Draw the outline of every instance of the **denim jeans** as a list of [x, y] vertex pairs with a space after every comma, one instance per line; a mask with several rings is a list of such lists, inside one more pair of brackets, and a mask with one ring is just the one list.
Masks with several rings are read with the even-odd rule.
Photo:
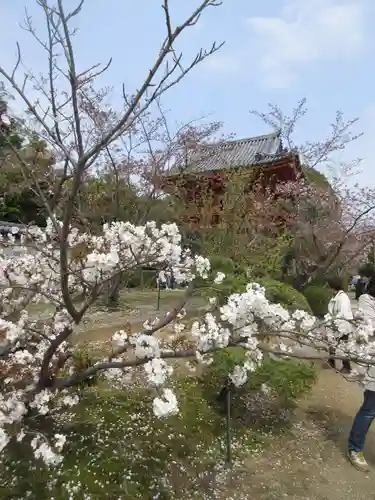
[[375, 417], [375, 392], [373, 391], [365, 390], [363, 403], [356, 416], [353, 422], [352, 428], [350, 433], [348, 447], [349, 445], [349, 451], [362, 452], [364, 448], [366, 436]]

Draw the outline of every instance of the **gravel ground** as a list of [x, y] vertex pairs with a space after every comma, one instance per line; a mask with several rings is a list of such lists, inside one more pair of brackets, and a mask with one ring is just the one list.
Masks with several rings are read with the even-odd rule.
[[353, 417], [361, 403], [362, 391], [359, 385], [347, 382], [341, 376], [325, 369], [310, 398], [301, 403], [291, 433], [281, 438], [275, 439], [270, 448], [256, 456], [250, 457], [243, 465], [243, 470], [220, 498], [243, 500], [279, 500], [285, 498], [289, 500], [375, 500], [375, 428], [371, 430], [367, 440], [366, 457], [374, 469], [368, 475], [357, 471], [351, 466], [346, 457], [346, 444]]

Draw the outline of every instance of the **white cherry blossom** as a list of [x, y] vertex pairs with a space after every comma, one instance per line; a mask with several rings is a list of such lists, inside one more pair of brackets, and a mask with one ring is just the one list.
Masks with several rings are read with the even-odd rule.
[[[138, 227], [127, 221], [104, 225], [100, 236], [82, 232], [72, 227], [68, 237], [68, 279], [64, 290], [62, 284], [60, 246], [55, 224], [48, 220], [46, 228], [29, 227], [23, 238], [29, 244], [17, 247], [18, 251], [13, 256], [0, 252], [0, 368], [2, 376], [2, 391], [0, 395], [0, 451], [5, 449], [12, 439], [29, 443], [36, 457], [52, 467], [62, 461], [67, 437], [60, 431], [49, 440], [38, 431], [29, 429], [32, 415], [54, 417], [74, 408], [80, 401], [79, 382], [101, 375], [104, 382], [126, 391], [133, 379], [133, 367], [141, 367], [151, 393], [157, 388], [159, 395], [152, 403], [155, 416], [161, 418], [179, 413], [179, 406], [174, 390], [165, 387], [171, 380], [173, 372], [169, 358], [193, 356], [198, 364], [207, 365], [213, 362], [213, 353], [220, 349], [239, 346], [245, 350], [245, 360], [228, 375], [236, 387], [243, 385], [263, 361], [262, 334], [275, 338], [272, 348], [281, 358], [293, 355], [293, 347], [299, 344], [327, 350], [330, 344], [336, 345], [337, 330], [342, 324], [328, 315], [322, 322], [303, 311], [289, 312], [280, 305], [267, 301], [264, 288], [256, 283], [249, 283], [243, 292], [230, 294], [220, 307], [215, 296], [209, 298], [203, 317], [196, 317], [191, 324], [184, 304], [161, 318], [149, 318], [138, 332], [117, 331], [112, 337], [112, 350], [88, 368], [78, 368], [74, 362], [75, 346], [70, 340], [80, 332], [77, 326], [82, 319], [67, 298], [83, 295], [85, 300], [100, 294], [106, 283], [122, 272], [130, 274], [145, 264], [160, 271], [159, 278], [171, 273], [178, 284], [189, 284], [186, 299], [198, 281], [212, 276], [210, 263], [207, 258], [182, 249], [181, 236], [175, 224], [164, 224], [159, 228], [153, 221]], [[371, 324], [357, 316], [352, 322], [352, 332], [349, 342], [336, 351], [342, 355], [354, 358], [363, 366], [375, 363], [375, 346]], [[48, 313], [42, 320], [30, 314], [29, 304], [48, 303]], [[225, 274], [219, 271], [216, 275], [210, 294], [214, 296], [215, 286], [224, 280]], [[164, 327], [168, 328], [169, 347], [157, 332]], [[188, 344], [179, 348], [173, 342], [186, 338]], [[10, 245], [16, 236], [10, 230]]]

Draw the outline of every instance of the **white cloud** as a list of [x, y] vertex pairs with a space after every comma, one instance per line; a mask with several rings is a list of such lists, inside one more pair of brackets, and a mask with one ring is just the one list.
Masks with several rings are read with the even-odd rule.
[[366, 0], [289, 0], [283, 8], [279, 17], [250, 17], [245, 21], [251, 29], [255, 39], [254, 55], [258, 58], [259, 69], [265, 84], [270, 87], [287, 87], [297, 78], [299, 73], [306, 65], [324, 60], [335, 60], [342, 58], [353, 57], [363, 49], [365, 44], [365, 34]]
[[218, 52], [207, 58], [203, 66], [208, 70], [220, 73], [228, 73], [232, 74], [236, 72], [239, 68], [238, 61], [235, 57], [231, 57], [226, 54]]

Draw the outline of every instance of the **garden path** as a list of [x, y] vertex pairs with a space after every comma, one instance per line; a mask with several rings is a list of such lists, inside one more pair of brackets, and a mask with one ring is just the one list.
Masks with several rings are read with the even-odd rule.
[[280, 500], [284, 498], [291, 500], [375, 500], [375, 425], [370, 431], [366, 446], [366, 456], [373, 469], [368, 475], [354, 469], [346, 458], [347, 438], [353, 418], [361, 403], [363, 389], [356, 383], [348, 382], [340, 375], [330, 370], [322, 370], [319, 379], [310, 397], [301, 402], [291, 433], [274, 440], [269, 448], [259, 454], [248, 458], [243, 465], [243, 470], [234, 481], [232, 487], [233, 491], [226, 491], [222, 498], [241, 500]]

